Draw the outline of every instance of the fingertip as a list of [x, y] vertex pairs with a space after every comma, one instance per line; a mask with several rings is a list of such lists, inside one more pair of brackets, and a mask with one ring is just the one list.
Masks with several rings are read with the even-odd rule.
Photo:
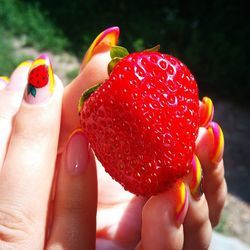
[[211, 166], [211, 162], [210, 155], [212, 154], [213, 146], [213, 138], [206, 128], [201, 128], [200, 127], [199, 132], [196, 142], [196, 152], [195, 152], [202, 164], [202, 166], [207, 165]]
[[183, 224], [185, 241], [184, 239], [184, 245], [183, 249], [208, 249], [211, 239], [212, 231], [211, 224], [209, 218], [209, 211], [207, 202], [205, 196], [201, 196], [199, 199], [195, 199], [191, 194], [191, 192], [188, 188], [188, 192], [190, 193], [189, 198], [189, 205], [185, 220]]
[[148, 200], [143, 209], [142, 216], [142, 232], [141, 247], [144, 249], [181, 249], [183, 244], [183, 229], [182, 224], [186, 215], [188, 206], [188, 193], [185, 184], [182, 182], [178, 182], [170, 189], [162, 193], [152, 197]]
[[55, 193], [54, 217], [47, 249], [54, 249], [56, 243], [68, 249], [94, 249], [95, 245], [96, 225], [97, 193], [97, 182], [96, 169], [94, 157], [89, 147], [88, 140], [81, 129], [76, 129], [69, 137], [66, 148], [61, 156], [61, 160], [59, 163], [59, 173], [56, 181], [57, 185]]
[[32, 64], [32, 61], [25, 61], [21, 63], [20, 63], [17, 67], [13, 72], [10, 77], [9, 83], [6, 87], [7, 90], [24, 91], [27, 84], [27, 79], [29, 70]]
[[118, 41], [119, 35], [120, 32], [119, 27], [115, 26], [113, 27], [108, 28], [99, 34], [94, 40], [87, 51], [83, 59], [81, 67], [81, 71], [84, 68], [93, 56], [94, 54], [99, 53], [108, 49], [112, 46], [116, 45]]
[[0, 90], [4, 89], [8, 83], [9, 82], [9, 78], [5, 76], [0, 76]]
[[203, 165], [207, 166], [214, 167], [218, 166], [221, 161], [223, 157], [224, 149], [224, 137], [223, 132], [220, 126], [215, 122], [210, 122], [207, 127], [208, 128], [200, 128], [199, 131], [198, 137], [196, 143], [196, 153]]

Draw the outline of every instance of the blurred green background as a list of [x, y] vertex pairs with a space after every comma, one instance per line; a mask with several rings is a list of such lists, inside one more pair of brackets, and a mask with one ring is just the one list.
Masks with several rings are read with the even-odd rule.
[[[60, 0], [0, 0], [0, 75], [9, 75], [21, 61], [32, 58], [22, 53], [19, 48], [52, 53], [53, 59], [57, 58], [57, 63], [53, 64], [56, 73], [68, 70], [66, 82], [73, 78], [78, 72], [79, 65], [85, 52], [95, 37], [106, 28], [112, 26], [119, 26], [121, 30], [119, 44], [128, 48], [130, 52], [152, 47], [161, 43], [161, 51], [175, 56], [182, 60], [190, 69], [196, 78], [200, 89], [200, 97], [207, 95], [212, 98], [216, 107], [215, 120], [222, 125], [226, 141], [225, 154], [226, 176], [229, 192], [244, 200], [250, 205], [249, 179], [250, 175], [250, 161], [249, 154], [250, 142], [249, 137], [250, 117], [249, 113], [250, 95], [249, 61], [250, 55], [250, 10], [247, 1], [218, 0], [212, 1], [188, 0], [190, 1], [172, 0], [168, 1], [158, 0], [147, 1], [143, 0], [131, 1], [121, 0], [117, 1], [113, 0], [100, 1], [96, 0]], [[234, 206], [240, 202], [229, 201], [217, 230], [235, 235], [247, 242], [250, 243], [247, 233], [249, 222], [244, 216], [244, 212]], [[72, 62], [65, 63], [65, 53], [79, 60], [70, 68]], [[235, 231], [235, 224], [240, 223], [241, 230]], [[239, 214], [234, 213], [239, 210]]]
[[109, 1], [86, 0], [62, 1], [42, 0], [38, 1], [32, 0], [0, 0], [0, 74], [9, 74], [19, 61], [24, 59], [14, 52], [11, 41], [14, 37], [23, 43], [23, 46], [32, 46], [39, 50], [49, 50], [55, 53], [66, 52], [73, 53], [80, 59], [96, 35], [109, 26], [119, 26], [121, 30], [119, 43], [126, 47], [131, 51], [135, 51], [161, 44], [161, 51], [172, 54], [182, 60], [191, 69], [197, 80], [201, 90], [213, 97], [217, 95], [223, 97], [243, 103], [248, 102], [250, 95], [250, 81], [248, 76], [249, 66], [249, 45], [250, 39], [249, 11], [247, 5], [240, 1], [217, 0], [213, 1], [200, 1], [196, 0], [186, 1], [173, 0], [169, 1], [156, 0], [148, 2], [140, 0], [136, 1], [113, 0]]

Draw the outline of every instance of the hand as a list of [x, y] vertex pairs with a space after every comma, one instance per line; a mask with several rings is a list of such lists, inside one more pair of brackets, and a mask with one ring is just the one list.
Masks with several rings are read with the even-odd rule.
[[[224, 145], [222, 135], [216, 139], [212, 127], [213, 125], [219, 128], [217, 124], [213, 123], [206, 127], [200, 127], [196, 153], [201, 163], [204, 179], [204, 195], [200, 193], [194, 197], [190, 192], [191, 180], [196, 173], [196, 171], [185, 180], [185, 185], [181, 183], [177, 185], [170, 190], [152, 197], [148, 199], [140, 197], [136, 197], [132, 194], [123, 190], [123, 189], [118, 183], [114, 182], [104, 170], [100, 163], [97, 164], [98, 182], [98, 199], [96, 243], [97, 249], [133, 249], [135, 246], [138, 249], [207, 249], [210, 243], [212, 232], [212, 227], [218, 223], [225, 200], [227, 191], [226, 184], [224, 177], [224, 167], [222, 157]], [[77, 114], [77, 109], [78, 101], [82, 92], [91, 86], [107, 78], [107, 65], [110, 60], [109, 52], [110, 46], [116, 42], [118, 34], [116, 29], [110, 29], [100, 34], [90, 48], [85, 57], [78, 77], [70, 84], [66, 88], [64, 93], [62, 115], [62, 122], [59, 151], [63, 153], [67, 141], [67, 137], [70, 132], [79, 126], [79, 118]], [[76, 202], [84, 192], [84, 189], [74, 190]], [[71, 230], [77, 230], [81, 228], [81, 224], [79, 223], [68, 229], [68, 234], [71, 234]], [[219, 152], [216, 160], [210, 158], [215, 148]], [[180, 192], [187, 193], [187, 199], [179, 199]], [[82, 239], [83, 235], [78, 235], [77, 240], [79, 246], [83, 243]], [[220, 149], [216, 143], [217, 139], [221, 141]], [[176, 216], [177, 211], [178, 206], [182, 212]], [[201, 180], [197, 180], [197, 185], [200, 185]]]
[[[0, 249], [26, 249], [55, 249], [57, 242], [62, 243], [66, 238], [66, 249], [73, 249], [74, 244], [78, 244], [74, 237], [70, 237], [64, 229], [69, 227], [71, 236], [75, 230], [76, 235], [83, 235], [81, 247], [85, 249], [93, 249], [95, 242], [96, 190], [96, 177], [93, 156], [89, 150], [86, 140], [80, 131], [72, 134], [65, 152], [60, 159], [56, 159], [60, 124], [63, 89], [61, 82], [53, 73], [47, 55], [42, 55], [33, 62], [24, 62], [15, 70], [9, 79], [5, 77], [0, 78], [0, 195]], [[55, 194], [55, 188], [51, 191], [55, 167], [55, 163], [60, 172], [56, 178], [57, 182], [56, 193], [56, 203], [50, 202]], [[71, 220], [72, 215], [80, 215], [81, 228], [74, 227], [75, 222]], [[74, 203], [74, 189], [83, 190], [81, 194], [75, 193], [81, 201], [79, 211], [78, 204]], [[89, 193], [85, 187], [93, 187]], [[88, 200], [93, 200], [93, 206]]]
[[[46, 223], [48, 204], [55, 164], [60, 126], [61, 108], [63, 89], [61, 82], [51, 71], [50, 65], [46, 56], [42, 56], [33, 63], [29, 62], [24, 62], [13, 72], [10, 78], [2, 78], [2, 87], [0, 91], [0, 204], [0, 249], [43, 249], [46, 230]], [[40, 66], [40, 71], [39, 76], [31, 76], [32, 70], [35, 66]], [[28, 74], [30, 70], [30, 83], [27, 85]], [[51, 74], [42, 72], [47, 68]]]
[[[0, 150], [0, 249], [69, 249], [93, 249], [96, 241], [97, 249], [131, 249], [137, 245], [137, 249], [190, 249], [203, 249], [208, 247], [211, 235], [211, 225], [217, 224], [226, 194], [226, 188], [223, 163], [220, 157], [216, 162], [211, 160], [210, 155], [213, 150], [215, 139], [210, 129], [201, 128], [197, 142], [197, 154], [202, 164], [205, 182], [204, 190], [205, 196], [200, 193], [198, 198], [193, 198], [189, 191], [190, 180], [186, 179], [186, 184], [180, 183], [168, 191], [147, 199], [135, 196], [125, 191], [105, 173], [103, 169], [98, 162], [98, 197], [97, 228], [95, 228], [95, 217], [97, 202], [97, 187], [95, 161], [85, 136], [81, 130], [74, 130], [79, 127], [79, 121], [76, 110], [80, 95], [85, 89], [107, 77], [106, 67], [109, 60], [109, 45], [116, 42], [113, 35], [117, 36], [114, 30], [100, 36], [86, 55], [80, 75], [65, 89], [63, 100], [62, 119], [60, 137], [59, 154], [56, 161], [57, 145], [61, 111], [62, 87], [59, 79], [55, 76], [55, 84], [53, 89], [53, 74], [50, 70], [49, 77], [43, 90], [39, 87], [35, 77], [30, 69], [41, 64], [46, 64], [50, 69], [47, 58], [43, 56], [33, 63], [27, 62], [18, 67], [12, 75], [8, 84], [6, 79], [1, 82], [0, 89]], [[55, 162], [57, 169], [50, 202], [50, 194]], [[189, 193], [188, 199], [179, 199], [181, 193]], [[28, 77], [29, 83], [25, 91]]]

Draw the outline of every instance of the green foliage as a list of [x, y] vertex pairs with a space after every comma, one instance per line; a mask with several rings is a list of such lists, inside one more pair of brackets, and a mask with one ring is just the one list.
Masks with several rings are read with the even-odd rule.
[[229, 0], [201, 1], [195, 0], [189, 1], [171, 0], [167, 1], [157, 0], [149, 2], [142, 0], [135, 1], [115, 0], [100, 1], [96, 0], [76, 0], [72, 1], [64, 0], [59, 1], [43, 0], [0, 0], [0, 27], [4, 27], [5, 32], [20, 36], [26, 45], [31, 45], [39, 49], [48, 49], [59, 52], [68, 48], [81, 58], [94, 38], [104, 29], [111, 26], [119, 26], [121, 30], [119, 44], [128, 48], [130, 52], [147, 49], [160, 43], [162, 52], [171, 54], [181, 59], [190, 69], [195, 76], [202, 92], [236, 99], [241, 101], [250, 100], [250, 81], [248, 75], [250, 48], [248, 44], [250, 40], [250, 30], [248, 9], [243, 6], [248, 6], [244, 1], [240, 2]]
[[14, 51], [14, 49], [11, 43], [10, 42], [11, 38], [8, 34], [7, 36], [6, 33], [0, 26], [0, 71], [0, 75], [2, 75], [9, 76], [15, 67], [20, 63], [28, 59], [32, 59], [31, 57], [27, 58], [26, 56], [22, 55], [16, 55]]
[[248, 76], [249, 58], [249, 39], [250, 29], [248, 13], [245, 3], [230, 0], [200, 1], [196, 0], [188, 1], [171, 0], [165, 1], [158, 0], [147, 2], [143, 0], [134, 1], [116, 0], [103, 1], [89, 0], [60, 1], [60, 7], [56, 1], [45, 0], [40, 1], [41, 7], [48, 11], [53, 19], [75, 46], [71, 47], [80, 58], [98, 33], [108, 27], [116, 25], [121, 28], [120, 45], [127, 47], [130, 52], [152, 47], [156, 44], [161, 44], [161, 52], [170, 53], [176, 56], [186, 63], [196, 77], [202, 91], [213, 92], [221, 96], [234, 97], [243, 100], [250, 97], [250, 84]]
[[68, 79], [68, 82], [70, 82], [75, 78], [76, 78], [79, 73], [79, 68], [77, 68], [72, 70], [66, 73], [68, 74], [66, 75]]
[[[12, 48], [5, 37], [4, 36], [4, 32], [1, 28], [0, 31], [0, 47], [1, 51], [0, 56], [0, 75], [9, 75], [11, 69], [13, 65], [13, 61], [12, 59], [13, 57], [12, 52]], [[6, 60], [7, 57], [11, 58], [11, 60]]]
[[63, 35], [61, 31], [49, 20], [48, 16], [45, 11], [42, 12], [40, 8], [38, 3], [34, 4], [25, 4], [20, 1], [16, 0], [0, 0], [0, 27], [9, 35], [22, 37], [23, 44], [28, 46], [32, 46], [39, 50], [45, 49], [49, 49], [55, 52], [59, 52], [65, 49], [68, 45], [68, 41]]

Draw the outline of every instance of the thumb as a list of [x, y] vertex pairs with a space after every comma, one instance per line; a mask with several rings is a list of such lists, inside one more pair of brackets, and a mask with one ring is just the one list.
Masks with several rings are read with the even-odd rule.
[[64, 92], [62, 110], [62, 116], [60, 137], [59, 144], [59, 153], [63, 150], [68, 134], [75, 128], [79, 126], [78, 106], [79, 100], [83, 92], [94, 85], [102, 82], [108, 78], [108, 74], [107, 67], [110, 60], [110, 50], [111, 46], [116, 45], [119, 35], [119, 27], [112, 27], [107, 29], [97, 36], [86, 53], [81, 66], [81, 70], [78, 76], [65, 88]]
[[59, 160], [59, 172], [56, 178], [55, 198], [52, 202], [52, 223], [48, 223], [49, 236], [47, 247], [46, 249], [95, 249], [96, 223], [97, 195], [97, 184], [96, 169], [94, 157], [90, 150], [88, 142], [82, 130], [78, 129], [72, 133], [65, 149]]

